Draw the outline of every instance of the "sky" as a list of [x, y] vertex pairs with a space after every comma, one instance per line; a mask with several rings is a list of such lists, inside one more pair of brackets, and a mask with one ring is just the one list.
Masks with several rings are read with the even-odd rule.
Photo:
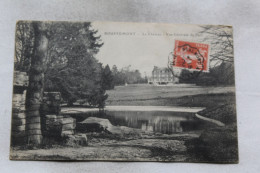
[[92, 25], [93, 29], [99, 30], [97, 35], [100, 35], [102, 40], [104, 43], [96, 57], [99, 61], [105, 65], [108, 64], [112, 68], [113, 65], [115, 65], [120, 69], [129, 65], [131, 65], [131, 70], [138, 69], [142, 75], [151, 75], [152, 70], [154, 66], [167, 67], [168, 59], [169, 54], [174, 50], [174, 43], [176, 39], [191, 41], [195, 41], [200, 39], [201, 35], [196, 35], [200, 28], [196, 25], [190, 25], [166, 24], [144, 23], [98, 22], [93, 22]]

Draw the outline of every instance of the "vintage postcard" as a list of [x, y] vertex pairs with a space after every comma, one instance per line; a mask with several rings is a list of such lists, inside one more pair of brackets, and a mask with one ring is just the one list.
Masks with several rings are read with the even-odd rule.
[[143, 23], [95, 22], [60, 22], [18, 21], [16, 27], [14, 67], [13, 96], [10, 160], [75, 160], [130, 161], [194, 162], [227, 163], [238, 163], [238, 151], [235, 88], [233, 44], [233, 32], [231, 26]]

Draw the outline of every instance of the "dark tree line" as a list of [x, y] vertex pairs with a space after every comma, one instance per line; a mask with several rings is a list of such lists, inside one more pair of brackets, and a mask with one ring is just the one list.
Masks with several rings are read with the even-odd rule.
[[[197, 72], [192, 72], [192, 76], [191, 73], [189, 70], [183, 69], [180, 74], [180, 78], [179, 82], [182, 83], [190, 83], [199, 85], [203, 85], [207, 86], [212, 85], [216, 86], [217, 85], [233, 85], [235, 82], [233, 71], [232, 73], [229, 72], [234, 70], [232, 69], [230, 69], [230, 64], [225, 62], [222, 62], [220, 65], [212, 68], [211, 69], [209, 73]], [[229, 73], [229, 75], [226, 75], [226, 73]], [[196, 73], [198, 74], [196, 77]]]
[[143, 83], [147, 83], [147, 77], [142, 77], [140, 72], [138, 71], [140, 70], [132, 70], [131, 71], [130, 66], [125, 67], [119, 70], [118, 69], [116, 65], [113, 65], [112, 69], [110, 69], [109, 65], [104, 66], [106, 67], [102, 67], [102, 86], [105, 90], [109, 90], [114, 89], [115, 86], [118, 86], [128, 84], [134, 84]]
[[147, 77], [142, 77], [140, 72], [138, 71], [140, 70], [132, 70], [130, 69], [130, 65], [119, 70], [118, 69], [116, 65], [115, 64], [112, 68], [112, 72], [114, 81], [114, 85], [115, 85], [119, 86], [117, 85], [133, 84], [143, 83], [147, 83]]

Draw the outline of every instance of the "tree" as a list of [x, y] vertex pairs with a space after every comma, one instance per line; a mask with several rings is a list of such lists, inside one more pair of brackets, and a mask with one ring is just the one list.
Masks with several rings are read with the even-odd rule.
[[16, 32], [15, 51], [15, 62], [14, 66], [15, 70], [19, 71], [28, 72], [31, 64], [31, 57], [33, 53], [33, 49], [34, 45], [33, 46], [34, 40], [34, 30], [31, 23], [30, 22], [18, 21], [16, 27]]
[[136, 69], [137, 70], [132, 70], [130, 69], [131, 65], [124, 67], [120, 70], [117, 69], [116, 65], [114, 65], [112, 69], [112, 72], [114, 80], [114, 85], [124, 85], [125, 83], [132, 84], [143, 83], [147, 83], [147, 79], [146, 75], [145, 78], [142, 77], [140, 71]]
[[114, 89], [114, 78], [110, 69], [109, 65], [106, 65], [104, 69], [102, 69], [102, 86], [104, 90], [107, 90]]
[[113, 77], [114, 85], [118, 86], [119, 85], [124, 85], [126, 80], [126, 77], [123, 71], [124, 70], [119, 71], [116, 65], [113, 65], [112, 69], [112, 73]]
[[94, 55], [99, 51], [99, 48], [104, 44], [101, 43], [100, 36], [96, 36], [97, 32], [91, 28], [91, 23], [87, 22], [85, 23], [73, 23], [59, 22], [53, 24], [50, 31], [52, 36], [50, 42], [48, 53], [48, 70], [46, 71], [46, 75], [45, 82], [46, 80], [45, 91], [58, 91], [62, 93], [63, 99], [67, 101], [68, 105], [72, 105], [76, 100], [80, 99], [86, 102], [92, 103], [93, 107], [95, 102], [90, 100], [93, 99], [92, 93], [101, 94], [103, 92], [94, 92], [98, 85], [101, 85], [102, 75], [102, 68], [99, 64]]
[[93, 106], [97, 106], [99, 109], [103, 109], [105, 106], [105, 101], [108, 97], [108, 94], [107, 96], [106, 91], [103, 84], [103, 80], [101, 80], [103, 75], [102, 71], [102, 64], [98, 62], [99, 68], [96, 68], [99, 70], [97, 78], [95, 85], [96, 86], [92, 88], [90, 93], [88, 95], [86, 100], [89, 104], [89, 105]]
[[232, 27], [230, 26], [225, 26], [217, 25], [219, 26], [209, 25], [201, 25], [201, 31], [198, 33], [203, 34], [204, 38], [200, 41], [210, 43], [211, 49], [210, 60], [211, 66], [215, 66], [219, 65], [223, 62], [228, 62], [232, 63], [234, 62], [233, 49], [233, 42]]
[[31, 64], [29, 72], [29, 84], [27, 93], [26, 104], [26, 126], [27, 140], [28, 144], [34, 144], [38, 145], [42, 143], [41, 122], [40, 111], [40, 105], [42, 101], [43, 88], [44, 84], [44, 73], [46, 69], [46, 59], [48, 44], [49, 40], [48, 39], [46, 29], [47, 31], [47, 24], [39, 22], [33, 22], [32, 25], [34, 32], [34, 40], [33, 55], [31, 59]]
[[118, 73], [118, 69], [116, 65], [113, 65], [112, 69], [112, 73], [114, 76]]
[[215, 78], [218, 82], [218, 83], [231, 85], [234, 84], [234, 65], [233, 44], [233, 35], [232, 33], [233, 31], [231, 26], [219, 26], [208, 25], [204, 25], [200, 26], [202, 29], [199, 33], [204, 35], [204, 39], [201, 41], [210, 43], [211, 48], [210, 59], [210, 66], [211, 70], [210, 72]]
[[57, 91], [61, 92], [63, 97], [71, 104], [78, 99], [83, 99], [95, 106], [103, 107], [107, 98], [105, 91], [102, 87], [102, 67], [95, 57], [95, 55], [103, 44], [100, 39], [100, 36], [96, 36], [97, 32], [96, 30], [91, 29], [91, 23], [44, 22], [17, 22], [15, 69], [16, 70], [28, 72], [29, 76], [29, 85], [26, 98], [26, 129], [28, 144], [41, 144], [42, 142], [40, 107], [42, 99], [43, 90], [50, 91]]

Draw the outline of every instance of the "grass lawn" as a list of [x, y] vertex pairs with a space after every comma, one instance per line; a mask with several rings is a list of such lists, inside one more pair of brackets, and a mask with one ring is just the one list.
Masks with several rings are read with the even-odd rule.
[[137, 85], [119, 86], [115, 87], [115, 89], [107, 91], [107, 93], [109, 96], [106, 102], [106, 105], [127, 105], [150, 106], [177, 106], [200, 107], [210, 107], [218, 105], [222, 105], [228, 102], [235, 102], [235, 87], [204, 87], [192, 85], [186, 85], [162, 86], [156, 86], [145, 84], [135, 84]]

